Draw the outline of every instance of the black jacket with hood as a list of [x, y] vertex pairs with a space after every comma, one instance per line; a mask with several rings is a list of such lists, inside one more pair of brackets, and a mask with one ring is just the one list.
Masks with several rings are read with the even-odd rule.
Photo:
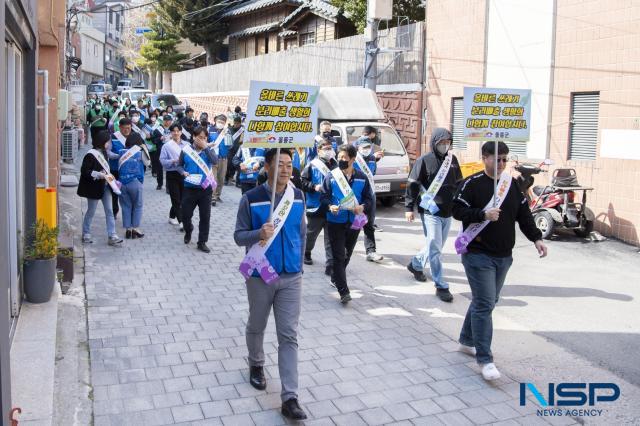
[[[417, 204], [419, 213], [425, 212], [419, 205], [420, 201], [419, 195], [421, 187], [428, 189], [439, 170], [443, 162], [445, 157], [437, 152], [436, 145], [440, 140], [452, 140], [451, 132], [443, 128], [435, 128], [431, 136], [430, 142], [431, 152], [420, 157], [416, 161], [409, 175], [407, 188], [405, 198], [405, 203], [406, 211], [413, 211]], [[451, 217], [452, 213], [452, 202], [459, 183], [463, 178], [457, 158], [454, 156], [451, 166], [443, 184], [435, 197], [435, 201], [439, 211], [434, 215], [446, 218]]]

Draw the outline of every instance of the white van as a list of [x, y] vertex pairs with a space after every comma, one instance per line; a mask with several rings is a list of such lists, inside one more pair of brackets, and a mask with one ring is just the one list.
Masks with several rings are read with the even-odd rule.
[[380, 149], [384, 150], [385, 155], [377, 164], [377, 171], [374, 177], [376, 196], [386, 206], [392, 206], [398, 199], [405, 194], [410, 166], [409, 157], [402, 140], [394, 128], [385, 122], [386, 118], [377, 98], [376, 93], [369, 89], [357, 87], [328, 87], [320, 89], [318, 112], [318, 118], [319, 122], [326, 120], [332, 123], [332, 133], [339, 144], [353, 142], [360, 137], [365, 126], [371, 126], [375, 128], [380, 139], [380, 146], [374, 145], [374, 152]]
[[122, 100], [131, 99], [132, 105], [136, 105], [138, 98], [142, 98], [146, 95], [148, 99], [152, 94], [151, 90], [143, 89], [131, 89], [127, 90], [123, 90], [121, 96]]

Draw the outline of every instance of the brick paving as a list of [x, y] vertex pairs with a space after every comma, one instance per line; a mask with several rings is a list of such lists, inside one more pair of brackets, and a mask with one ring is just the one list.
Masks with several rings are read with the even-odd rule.
[[[234, 244], [232, 236], [240, 190], [226, 186], [223, 192], [223, 202], [212, 208], [210, 239], [211, 255], [196, 251], [194, 242], [186, 246], [178, 229], [168, 223], [169, 198], [165, 191], [156, 191], [154, 179], [147, 175], [142, 229], [147, 233], [142, 240], [126, 240], [122, 249], [107, 247], [102, 210], [98, 209], [93, 226], [94, 243], [85, 246], [89, 333], [95, 425], [276, 425], [288, 423], [281, 417], [275, 327], [271, 316], [265, 338], [267, 391], [257, 391], [249, 385], [244, 330], [249, 310], [242, 278], [236, 270], [244, 252]], [[536, 416], [533, 403], [521, 408], [518, 403], [518, 384], [506, 377], [491, 386], [480, 379], [472, 359], [456, 351], [457, 344], [434, 328], [431, 318], [403, 314], [403, 301], [412, 295], [384, 298], [367, 285], [367, 280], [382, 279], [374, 274], [351, 281], [354, 300], [347, 308], [340, 305], [321, 264], [306, 268], [303, 286], [303, 305], [299, 331], [300, 401], [309, 416], [308, 425], [413, 424], [549, 424], [574, 424], [572, 418], [543, 419]], [[322, 258], [319, 247], [314, 257]]]

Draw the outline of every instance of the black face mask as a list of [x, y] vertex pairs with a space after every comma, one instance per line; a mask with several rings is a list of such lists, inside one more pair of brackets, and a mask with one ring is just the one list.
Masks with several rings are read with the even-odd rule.
[[341, 170], [345, 170], [349, 168], [349, 161], [347, 160], [339, 160], [338, 163], [338, 165]]
[[331, 137], [331, 132], [323, 132], [323, 137], [328, 138], [326, 137]]

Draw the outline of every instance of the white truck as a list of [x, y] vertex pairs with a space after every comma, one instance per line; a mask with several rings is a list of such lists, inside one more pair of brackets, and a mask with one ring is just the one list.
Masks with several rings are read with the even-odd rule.
[[318, 118], [320, 122], [326, 120], [332, 123], [332, 133], [339, 145], [345, 142], [351, 143], [360, 137], [365, 126], [371, 126], [376, 129], [380, 142], [380, 146], [374, 146], [374, 152], [380, 149], [384, 150], [385, 155], [377, 164], [377, 172], [374, 177], [376, 197], [386, 206], [391, 206], [405, 193], [410, 166], [409, 157], [404, 145], [400, 137], [393, 127], [386, 123], [386, 118], [375, 93], [369, 89], [357, 87], [328, 87], [320, 89], [318, 112]]

